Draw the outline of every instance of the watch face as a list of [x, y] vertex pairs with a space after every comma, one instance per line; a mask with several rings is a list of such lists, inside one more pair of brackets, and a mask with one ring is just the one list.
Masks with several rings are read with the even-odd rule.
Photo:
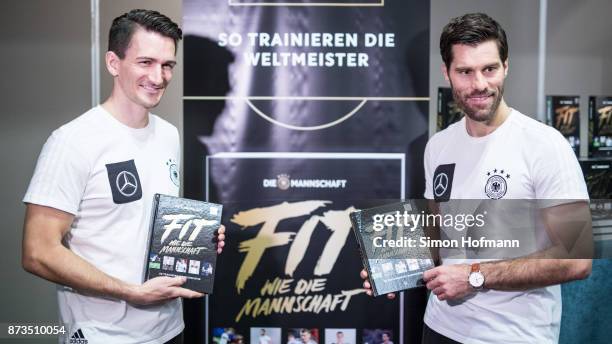
[[469, 282], [471, 286], [475, 288], [479, 288], [483, 286], [484, 282], [484, 277], [482, 273], [480, 272], [474, 272], [469, 275]]

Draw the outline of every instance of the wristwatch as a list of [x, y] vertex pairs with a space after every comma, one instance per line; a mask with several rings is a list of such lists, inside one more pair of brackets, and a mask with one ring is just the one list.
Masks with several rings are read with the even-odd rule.
[[469, 284], [475, 289], [482, 289], [484, 286], [485, 278], [481, 271], [480, 270], [480, 265], [479, 263], [475, 263], [471, 265], [471, 271], [469, 275], [468, 280]]

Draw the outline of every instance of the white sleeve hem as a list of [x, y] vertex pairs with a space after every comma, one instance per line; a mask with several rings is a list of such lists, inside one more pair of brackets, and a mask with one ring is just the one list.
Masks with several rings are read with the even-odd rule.
[[23, 201], [25, 203], [29, 203], [54, 208], [71, 214], [76, 216], [78, 211], [75, 207], [68, 204], [52, 198], [50, 197], [39, 196], [30, 194], [25, 194]]

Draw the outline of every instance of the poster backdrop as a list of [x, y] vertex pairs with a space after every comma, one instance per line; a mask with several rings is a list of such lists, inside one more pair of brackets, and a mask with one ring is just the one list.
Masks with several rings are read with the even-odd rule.
[[186, 301], [187, 342], [291, 343], [293, 336], [303, 342], [332, 343], [349, 340], [353, 343], [378, 343], [388, 336], [394, 343], [410, 342], [420, 335], [425, 299], [422, 289], [405, 294], [404, 300], [371, 299], [363, 292], [359, 275], [361, 263], [347, 213], [367, 200], [421, 197], [423, 190], [422, 156], [427, 136], [430, 1], [319, 1], [185, 0], [183, 4], [184, 54], [184, 193], [186, 197], [224, 203], [223, 222], [228, 229], [227, 245], [218, 262], [214, 292], [205, 305], [198, 301]]

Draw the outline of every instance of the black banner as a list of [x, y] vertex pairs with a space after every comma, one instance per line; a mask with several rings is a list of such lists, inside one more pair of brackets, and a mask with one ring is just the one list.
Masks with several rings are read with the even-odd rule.
[[[290, 341], [290, 334], [303, 341], [335, 342], [339, 336], [359, 342], [376, 343], [387, 337], [397, 343], [419, 335], [425, 301], [423, 290], [408, 298], [403, 313], [398, 302], [364, 295], [358, 273], [362, 266], [347, 214], [361, 200], [423, 196], [423, 151], [428, 135], [429, 1], [279, 2], [185, 0], [184, 4], [185, 60], [184, 111], [184, 196], [224, 204], [224, 223], [228, 230], [227, 247], [219, 258], [213, 296], [209, 300], [210, 323], [206, 340], [222, 343], [242, 342]], [[186, 301], [187, 322], [202, 319], [195, 316], [202, 304]], [[185, 336], [200, 339], [188, 322]], [[405, 329], [401, 320], [413, 317], [419, 320]]]
[[[220, 256], [216, 280], [222, 282], [223, 288], [216, 287], [210, 304], [212, 329], [234, 328], [237, 334], [248, 336], [250, 328], [255, 327], [280, 328], [285, 338], [292, 329], [317, 329], [320, 334], [327, 328], [343, 328], [347, 334], [352, 330], [360, 337], [363, 329], [380, 329], [399, 336], [399, 307], [397, 303], [381, 298], [375, 300], [365, 295], [358, 273], [361, 268], [361, 262], [348, 214], [355, 209], [355, 198], [376, 198], [378, 194], [401, 197], [403, 154], [280, 153], [235, 153], [214, 155], [208, 159], [209, 177], [233, 167], [250, 173], [236, 182], [236, 189], [250, 191], [239, 195], [240, 199], [227, 199], [224, 203], [224, 221], [231, 230], [226, 249], [230, 254]], [[365, 178], [377, 174], [386, 181], [380, 184], [378, 190], [368, 187]], [[370, 312], [379, 312], [381, 316], [372, 318]]]

